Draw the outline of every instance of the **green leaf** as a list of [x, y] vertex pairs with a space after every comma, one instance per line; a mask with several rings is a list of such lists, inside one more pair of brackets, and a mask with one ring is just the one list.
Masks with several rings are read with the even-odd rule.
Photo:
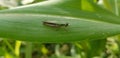
[[120, 17], [120, 0], [118, 0], [118, 5], [119, 15]]
[[111, 11], [117, 15], [119, 16], [119, 11], [120, 5], [119, 7], [120, 1], [118, 0], [103, 0], [105, 8], [109, 10], [110, 11]]
[[100, 55], [104, 52], [102, 51], [105, 51], [106, 45], [106, 39], [101, 39], [97, 40], [89, 41], [88, 40], [89, 46], [87, 53], [87, 57], [90, 58], [94, 57], [95, 56], [102, 56]]
[[[106, 46], [105, 47], [106, 43], [106, 39], [97, 39], [99, 40], [94, 40], [90, 41], [92, 40], [87, 40], [81, 41], [76, 43], [76, 47], [79, 47], [79, 49], [76, 49], [79, 54], [80, 54], [82, 58], [92, 58], [96, 56], [101, 56], [101, 52], [102, 54], [103, 52], [104, 51]], [[81, 53], [84, 52], [84, 55]]]
[[4, 52], [5, 53], [2, 47], [0, 47], [0, 56], [4, 56]]
[[[25, 6], [19, 7], [13, 9], [3, 10], [0, 11], [0, 37], [8, 38], [18, 40], [32, 41], [47, 42], [66, 42], [79, 41], [85, 39], [90, 39], [90, 40], [94, 39], [107, 38], [105, 37], [116, 35], [120, 33], [120, 25], [119, 27], [120, 22], [119, 17], [109, 12], [95, 4], [90, 1], [87, 2], [90, 3], [94, 10], [93, 12], [81, 10], [81, 0], [48, 0], [50, 1], [46, 1], [38, 3]], [[57, 21], [60, 23], [69, 23], [69, 25], [68, 27], [60, 28], [56, 28], [50, 27], [43, 25], [43, 21], [48, 21], [46, 20], [53, 21]], [[100, 9], [98, 10], [100, 11], [96, 11], [96, 10]], [[97, 7], [98, 6], [98, 9], [96, 9]], [[102, 12], [103, 11], [105, 12]]]

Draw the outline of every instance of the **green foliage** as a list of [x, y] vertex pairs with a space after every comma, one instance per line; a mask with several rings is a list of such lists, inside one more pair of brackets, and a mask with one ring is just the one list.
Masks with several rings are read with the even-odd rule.
[[[108, 43], [110, 41], [105, 38], [107, 38], [115, 35], [119, 35], [120, 34], [120, 25], [119, 27], [120, 22], [119, 18], [120, 18], [119, 14], [120, 10], [120, 1], [116, 0], [118, 2], [116, 2], [112, 0], [105, 0], [103, 1], [103, 5], [101, 6], [96, 3], [98, 3], [97, 0], [50, 0], [46, 1], [40, 0], [36, 0], [33, 4], [17, 7], [12, 9], [2, 10], [0, 12], [0, 37], [4, 38], [3, 39], [4, 44], [5, 43], [2, 48], [0, 46], [0, 55], [4, 55], [2, 54], [1, 54], [3, 51], [5, 57], [6, 58], [9, 56], [11, 56], [11, 58], [15, 57], [19, 58], [21, 56], [20, 53], [20, 47], [22, 43], [20, 42], [13, 43], [17, 45], [15, 45], [15, 51], [12, 44], [8, 41], [5, 39], [12, 39], [17, 40], [26, 41], [25, 44], [26, 47], [22, 47], [25, 52], [24, 53], [26, 52], [25, 56], [27, 58], [32, 58], [33, 54], [31, 57], [32, 51], [33, 53], [32, 49], [34, 44], [30, 43], [33, 42], [42, 42], [46, 43], [51, 42], [75, 42], [74, 46], [75, 45], [77, 52], [81, 58], [91, 58], [96, 57], [107, 58], [111, 57], [115, 58], [118, 57], [120, 45], [119, 41], [119, 36], [117, 38], [118, 40], [115, 40], [118, 42], [110, 42], [110, 47]], [[53, 27], [45, 26], [43, 23], [43, 21], [57, 21], [58, 23], [54, 23], [54, 25], [57, 24], [64, 24], [68, 23], [68, 26], [66, 27]], [[70, 56], [61, 55], [57, 57], [54, 54], [52, 58], [75, 58], [76, 55], [72, 56], [68, 57]], [[40, 46], [37, 50], [39, 51], [40, 48], [44, 48], [43, 58], [44, 57], [46, 57], [46, 54], [49, 53], [48, 49], [45, 47]], [[11, 50], [9, 51], [4, 51], [2, 49], [4, 46], [5, 50]], [[41, 53], [37, 53], [41, 56], [43, 54]], [[20, 5], [21, 5], [20, 0], [18, 0]], [[38, 2], [38, 1], [42, 1], [43, 2]], [[114, 37], [111, 39], [115, 39]], [[24, 55], [25, 54], [21, 55], [24, 56]], [[29, 41], [31, 42], [27, 42], [28, 41]], [[107, 49], [106, 47], [107, 45]]]
[[4, 52], [3, 47], [0, 47], [0, 56], [3, 56], [4, 54]]
[[[119, 31], [120, 31], [119, 21], [119, 17], [113, 14], [99, 6], [97, 4], [90, 0], [86, 1], [88, 0], [49, 0], [51, 1], [46, 1], [42, 3], [38, 3], [24, 6], [12, 9], [11, 9], [0, 11], [1, 14], [0, 15], [1, 19], [0, 17], [1, 24], [0, 22], [0, 36], [5, 38], [9, 38], [17, 40], [33, 41], [46, 42], [66, 42], [79, 41], [85, 39], [92, 39], [107, 38], [105, 37], [116, 35], [120, 33]], [[68, 23], [69, 23], [69, 26], [65, 28], [58, 28], [60, 29], [56, 31], [55, 28], [49, 28], [43, 25], [43, 21], [47, 21], [46, 20], [63, 22]], [[84, 7], [84, 6], [81, 1], [84, 1], [84, 3], [88, 3], [91, 4], [87, 7], [89, 7], [89, 9], [85, 8], [81, 8]], [[86, 10], [88, 11], [83, 11]], [[65, 29], [67, 30], [64, 30]]]

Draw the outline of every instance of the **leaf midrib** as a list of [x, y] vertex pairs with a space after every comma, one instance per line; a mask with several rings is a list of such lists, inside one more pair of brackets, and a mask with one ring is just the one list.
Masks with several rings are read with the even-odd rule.
[[[85, 18], [81, 17], [82, 18], [78, 17], [74, 17], [70, 16], [72, 17], [68, 16], [56, 15], [51, 14], [53, 15], [49, 14], [30, 14], [24, 13], [24, 15], [25, 16], [30, 16], [28, 15], [33, 16], [42, 16], [46, 17], [44, 16], [51, 17], [60, 17], [70, 19], [79, 20], [92, 22], [95, 23], [93, 22], [98, 23], [103, 23], [107, 24], [120, 25], [118, 24], [109, 22], [97, 20]], [[9, 16], [10, 15], [14, 15], [12, 16], [16, 15], [20, 16], [18, 15], [23, 15], [23, 14], [19, 13], [20, 14], [14, 13], [11, 14], [9, 13], [10, 14], [6, 13], [2, 14], [4, 13], [0, 14], [0, 15], [4, 16], [5, 15]], [[63, 21], [64, 21], [64, 20], [63, 19]]]

